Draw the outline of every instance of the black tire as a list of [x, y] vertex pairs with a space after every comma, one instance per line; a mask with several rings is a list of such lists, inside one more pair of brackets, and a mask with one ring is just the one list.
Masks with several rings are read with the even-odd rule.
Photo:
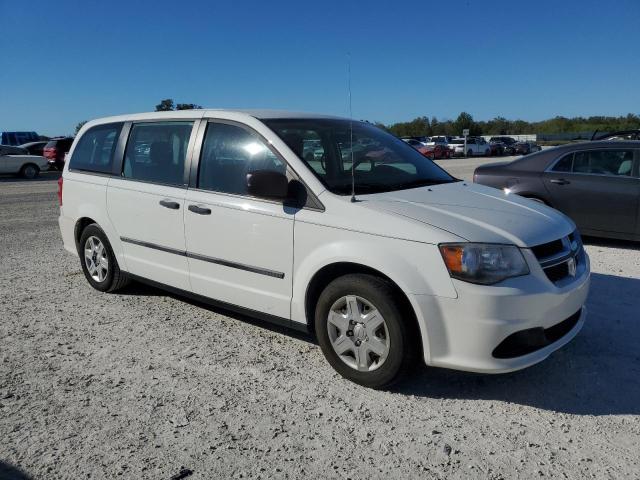
[[[320, 346], [326, 359], [337, 372], [345, 378], [363, 386], [371, 388], [382, 388], [390, 386], [404, 376], [415, 363], [419, 336], [414, 323], [413, 313], [397, 302], [398, 290], [389, 282], [376, 276], [365, 274], [349, 274], [333, 280], [320, 295], [315, 310], [315, 332]], [[328, 329], [328, 317], [330, 309], [338, 300], [347, 295], [354, 295], [370, 302], [382, 314], [387, 328], [389, 345], [387, 357], [380, 366], [371, 371], [360, 371], [344, 362], [332, 347]]]
[[[102, 292], [114, 292], [126, 286], [129, 282], [128, 274], [120, 270], [116, 257], [106, 235], [103, 231], [97, 224], [93, 223], [83, 229], [78, 245], [78, 253], [80, 260], [82, 269], [86, 279], [93, 288]], [[108, 261], [109, 268], [105, 277], [102, 281], [98, 281], [93, 278], [87, 266], [85, 259], [84, 251], [87, 240], [91, 237], [97, 237], [104, 246], [105, 254]]]
[[36, 178], [39, 174], [40, 170], [38, 166], [34, 164], [30, 163], [23, 165], [20, 171], [20, 174], [23, 178], [30, 179]]
[[473, 152], [470, 148], [467, 152], [467, 157], [473, 157]]

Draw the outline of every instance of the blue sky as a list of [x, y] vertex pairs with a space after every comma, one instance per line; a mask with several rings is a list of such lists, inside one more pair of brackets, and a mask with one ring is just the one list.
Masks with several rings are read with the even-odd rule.
[[121, 113], [149, 111], [163, 98], [215, 108], [277, 108], [347, 115], [347, 51], [352, 54], [353, 117], [390, 123], [425, 115], [453, 119], [463, 109], [479, 120], [499, 116], [537, 120], [559, 115], [615, 115], [640, 112], [640, 0], [588, 1], [398, 1], [196, 1], [37, 1], [0, 0], [0, 52], [0, 130], [34, 130], [47, 135], [71, 133], [80, 120]]

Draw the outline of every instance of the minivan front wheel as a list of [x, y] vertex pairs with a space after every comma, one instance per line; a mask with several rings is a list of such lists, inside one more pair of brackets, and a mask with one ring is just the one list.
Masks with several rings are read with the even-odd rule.
[[121, 271], [112, 248], [104, 232], [96, 223], [87, 226], [83, 231], [80, 237], [78, 245], [78, 251], [83, 272], [90, 285], [97, 290], [104, 292], [113, 292], [123, 287], [129, 282], [126, 273]]
[[334, 280], [322, 292], [316, 305], [315, 320], [315, 332], [324, 355], [335, 370], [344, 377], [359, 384], [373, 388], [387, 387], [399, 379], [411, 366], [414, 359], [415, 347], [415, 336], [410, 333], [413, 325], [409, 314], [394, 300], [397, 296], [397, 291], [391, 283], [376, 276], [364, 274], [349, 274]]

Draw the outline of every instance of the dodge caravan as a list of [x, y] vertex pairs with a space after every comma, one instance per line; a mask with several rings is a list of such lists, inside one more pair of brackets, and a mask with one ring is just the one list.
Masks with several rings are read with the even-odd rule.
[[94, 120], [84, 125], [74, 141], [59, 184], [59, 222], [65, 249], [78, 256], [89, 285], [102, 292], [115, 292], [131, 280], [141, 281], [213, 304], [314, 333], [328, 362], [343, 376], [362, 385], [379, 388], [389, 385], [421, 358], [427, 365], [479, 372], [509, 372], [537, 363], [571, 340], [584, 325], [590, 274], [589, 261], [574, 223], [560, 212], [534, 201], [456, 179], [407, 144], [371, 124], [326, 116], [270, 111], [193, 110], [129, 115]]

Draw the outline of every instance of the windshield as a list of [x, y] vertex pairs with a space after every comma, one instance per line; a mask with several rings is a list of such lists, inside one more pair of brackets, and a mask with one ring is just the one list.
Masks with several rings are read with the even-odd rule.
[[[374, 126], [363, 122], [353, 122], [353, 139], [351, 139], [349, 120], [317, 119], [273, 119], [264, 121], [306, 164], [327, 189], [336, 194], [347, 195], [352, 191], [352, 157], [353, 161], [356, 194], [376, 193], [457, 181], [430, 160], [426, 158], [410, 145]], [[312, 140], [321, 146], [311, 153], [306, 147]]]

